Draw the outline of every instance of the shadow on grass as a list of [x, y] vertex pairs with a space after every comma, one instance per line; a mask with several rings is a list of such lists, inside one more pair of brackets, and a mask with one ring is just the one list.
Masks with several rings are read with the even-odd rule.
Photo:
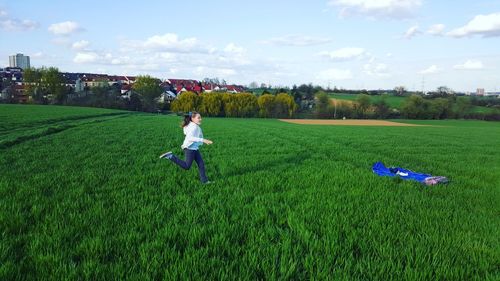
[[83, 120], [102, 117], [108, 117], [124, 115], [130, 115], [133, 113], [125, 112], [111, 112], [113, 113], [94, 114], [90, 115], [78, 116], [70, 116], [58, 118], [49, 119], [40, 121], [38, 120], [28, 123], [24, 124], [20, 124], [14, 128], [4, 128], [2, 123], [0, 126], [0, 132], [8, 131], [23, 130], [31, 128], [35, 128], [40, 126], [55, 125], [61, 125], [60, 123], [71, 121]]
[[[71, 128], [89, 124], [98, 123], [129, 116], [130, 115], [118, 114], [112, 114], [117, 117], [106, 118], [93, 120], [92, 121], [74, 124], [68, 124], [56, 126], [51, 126], [37, 133], [20, 136], [10, 140], [0, 140], [0, 149], [5, 149], [22, 143], [31, 140], [39, 139], [39, 138], [61, 132]], [[109, 114], [105, 116], [110, 116]]]
[[221, 173], [218, 166], [215, 166], [216, 174], [217, 178], [224, 178], [235, 177], [247, 174], [251, 174], [263, 171], [278, 170], [282, 170], [299, 165], [306, 160], [310, 158], [310, 155], [305, 151], [300, 151], [292, 155], [283, 157], [278, 160], [260, 162], [254, 165], [247, 165], [241, 168], [233, 169], [223, 173]]

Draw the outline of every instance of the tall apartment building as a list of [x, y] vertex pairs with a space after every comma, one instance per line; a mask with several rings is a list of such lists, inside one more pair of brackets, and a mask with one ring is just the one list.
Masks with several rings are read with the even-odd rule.
[[26, 56], [20, 53], [18, 53], [18, 54], [10, 56], [9, 57], [9, 66], [12, 67], [19, 67], [23, 69], [29, 68], [30, 66], [30, 57], [28, 56]]

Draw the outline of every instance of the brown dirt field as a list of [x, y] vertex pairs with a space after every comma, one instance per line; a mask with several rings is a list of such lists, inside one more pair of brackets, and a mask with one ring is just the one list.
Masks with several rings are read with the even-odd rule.
[[351, 100], [344, 100], [340, 99], [330, 98], [330, 104], [333, 105], [334, 105], [336, 101], [337, 103], [337, 105], [345, 104], [351, 106], [353, 106], [355, 102]]
[[331, 120], [309, 119], [279, 119], [280, 121], [298, 124], [324, 125], [342, 125], [353, 126], [357, 125], [362, 126], [425, 126], [427, 125], [408, 124], [404, 123], [400, 123], [388, 121], [378, 120], [360, 120], [356, 119], [336, 120]]

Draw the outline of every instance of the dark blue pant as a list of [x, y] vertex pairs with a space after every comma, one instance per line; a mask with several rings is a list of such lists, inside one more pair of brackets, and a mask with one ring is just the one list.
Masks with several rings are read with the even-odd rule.
[[186, 170], [189, 170], [192, 164], [193, 160], [197, 163], [199, 171], [200, 176], [200, 180], [204, 183], [208, 181], [207, 177], [206, 177], [204, 161], [203, 160], [201, 154], [198, 150], [194, 150], [184, 149], [185, 157], [185, 161], [182, 160], [178, 158], [177, 158], [174, 154], [170, 160], [182, 168]]

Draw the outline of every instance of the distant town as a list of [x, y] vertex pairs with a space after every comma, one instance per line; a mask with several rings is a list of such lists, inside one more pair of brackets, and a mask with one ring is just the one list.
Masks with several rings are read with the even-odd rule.
[[[74, 94], [89, 91], [91, 88], [101, 86], [106, 83], [110, 86], [119, 87], [123, 98], [130, 98], [132, 91], [132, 86], [136, 80], [137, 76], [118, 75], [87, 73], [80, 73], [60, 72], [66, 87], [72, 87]], [[179, 79], [167, 78], [162, 81], [160, 85], [164, 90], [163, 94], [160, 96], [160, 100], [168, 100], [175, 99], [177, 95], [183, 92], [193, 92], [199, 94], [215, 91], [233, 93], [237, 93], [245, 91], [246, 87], [239, 85], [227, 84], [224, 79], [212, 78], [207, 78], [201, 81], [190, 79]], [[0, 68], [0, 77], [3, 83], [0, 86], [0, 99], [5, 99], [9, 95], [9, 91], [15, 93], [13, 97], [13, 102], [20, 103], [25, 103], [29, 101], [30, 97], [26, 92], [26, 83], [23, 78], [24, 70], [30, 68], [30, 57], [22, 54], [9, 56], [9, 67]], [[12, 83], [5, 83], [7, 81]]]
[[[163, 94], [159, 97], [162, 101], [175, 99], [181, 92], [193, 92], [197, 94], [208, 93], [213, 91], [235, 93], [247, 91], [250, 89], [271, 87], [267, 85], [254, 82], [247, 86], [240, 85], [228, 84], [224, 79], [212, 78], [206, 78], [202, 80], [186, 79], [164, 78], [160, 85], [164, 90]], [[83, 92], [88, 92], [92, 87], [96, 87], [106, 83], [110, 86], [119, 87], [122, 98], [130, 98], [132, 91], [132, 86], [136, 80], [136, 76], [104, 74], [60, 72], [66, 87], [70, 87], [73, 93], [77, 94]], [[21, 53], [9, 56], [9, 66], [4, 68], [0, 68], [0, 76], [1, 80], [0, 89], [0, 100], [5, 100], [10, 93], [14, 95], [12, 97], [12, 102], [19, 103], [24, 103], [29, 102], [30, 97], [26, 92], [26, 83], [23, 78], [24, 70], [30, 68], [30, 57]], [[485, 92], [485, 88], [477, 88], [476, 91], [466, 92], [455, 92], [448, 88], [444, 90], [449, 94], [460, 95], [500, 97], [500, 92]], [[385, 90], [371, 90], [380, 92]], [[398, 91], [397, 87], [393, 90]]]

